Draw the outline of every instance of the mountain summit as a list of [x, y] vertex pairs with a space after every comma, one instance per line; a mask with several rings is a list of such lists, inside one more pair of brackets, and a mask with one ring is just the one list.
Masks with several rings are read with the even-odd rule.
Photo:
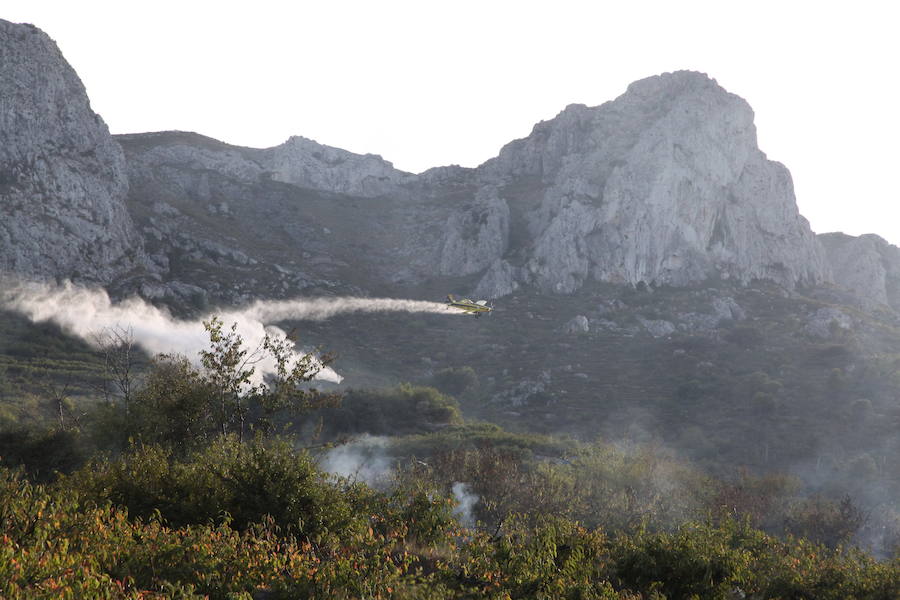
[[752, 110], [745, 101], [723, 89], [701, 73], [683, 71], [652, 77], [631, 84], [623, 96], [598, 107], [570, 106], [554, 119], [538, 124], [530, 136], [507, 145], [485, 168], [505, 181], [530, 177], [540, 189], [540, 203], [525, 217], [531, 234], [524, 275], [547, 291], [574, 292], [585, 280], [682, 285], [719, 277], [739, 280], [766, 279], [790, 287], [796, 284], [815, 284], [829, 278], [823, 255], [805, 219], [798, 214], [790, 174], [782, 165], [768, 160], [757, 146]]

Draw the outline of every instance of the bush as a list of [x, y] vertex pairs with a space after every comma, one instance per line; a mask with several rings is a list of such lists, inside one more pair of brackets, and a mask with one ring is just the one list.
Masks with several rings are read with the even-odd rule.
[[475, 391], [478, 387], [478, 378], [476, 373], [470, 366], [443, 369], [435, 373], [432, 378], [433, 385], [442, 392], [457, 397], [462, 397]]
[[175, 459], [164, 449], [152, 446], [136, 450], [117, 461], [97, 462], [68, 477], [63, 485], [95, 503], [109, 502], [127, 508], [133, 517], [148, 518], [157, 513], [173, 527], [227, 520], [235, 529], [243, 530], [269, 516], [279, 528], [313, 540], [334, 532], [341, 532], [359, 525], [358, 520], [365, 514], [355, 515], [351, 499], [360, 504], [367, 494], [361, 486], [342, 486], [330, 481], [326, 475], [318, 471], [307, 453], [297, 453], [284, 442], [239, 444], [233, 439], [223, 439], [183, 459]]
[[58, 429], [22, 429], [0, 430], [0, 465], [8, 467], [22, 467], [33, 481], [47, 482], [53, 479], [57, 473], [68, 473], [82, 466], [87, 461], [87, 451], [81, 438], [77, 431]]
[[341, 406], [326, 410], [321, 413], [327, 431], [334, 436], [345, 434], [402, 435], [434, 431], [450, 425], [462, 423], [462, 416], [457, 401], [453, 398], [442, 394], [434, 388], [402, 384], [393, 388], [381, 390], [350, 390], [344, 396]]

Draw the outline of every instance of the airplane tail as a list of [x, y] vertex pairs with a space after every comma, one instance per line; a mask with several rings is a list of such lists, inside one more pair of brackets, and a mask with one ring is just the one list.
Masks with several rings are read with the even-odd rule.
[[447, 295], [448, 303], [453, 303], [454, 301], [454, 299], [451, 293]]

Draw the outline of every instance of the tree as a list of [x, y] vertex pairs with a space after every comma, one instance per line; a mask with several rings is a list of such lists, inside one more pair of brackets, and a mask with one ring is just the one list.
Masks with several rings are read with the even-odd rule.
[[113, 396], [118, 396], [127, 418], [131, 409], [133, 393], [136, 387], [135, 374], [138, 351], [134, 339], [133, 328], [118, 326], [106, 328], [93, 334], [94, 344], [101, 351], [104, 361], [103, 379], [101, 381], [101, 392], [108, 403], [113, 403]]
[[210, 340], [210, 350], [200, 350], [201, 363], [205, 369], [205, 378], [213, 390], [218, 407], [218, 418], [223, 436], [227, 434], [229, 422], [236, 419], [239, 423], [239, 436], [243, 438], [246, 414], [244, 396], [253, 393], [250, 383], [255, 370], [254, 364], [262, 359], [259, 347], [250, 352], [243, 347], [243, 339], [237, 332], [237, 323], [233, 323], [228, 333], [223, 331], [223, 321], [216, 315], [203, 323]]
[[[202, 377], [213, 393], [216, 406], [216, 416], [223, 436], [228, 433], [230, 425], [236, 423], [238, 438], [242, 441], [249, 425], [264, 434], [269, 434], [274, 428], [273, 418], [280, 412], [301, 415], [319, 408], [336, 405], [339, 401], [339, 395], [321, 393], [314, 389], [302, 389], [301, 384], [309, 382], [326, 366], [333, 361], [334, 356], [329, 354], [319, 356], [317, 351], [299, 354], [294, 350], [295, 344], [286, 334], [267, 333], [259, 346], [252, 350], [245, 348], [243, 339], [237, 332], [237, 323], [232, 324], [228, 332], [224, 332], [222, 319], [214, 316], [204, 323], [210, 339], [210, 349], [199, 352], [204, 370]], [[258, 383], [254, 383], [255, 366], [264, 361], [269, 367], [266, 377], [257, 378]]]
[[256, 399], [263, 412], [257, 423], [262, 433], [270, 433], [274, 426], [272, 419], [278, 412], [287, 411], [295, 415], [303, 415], [311, 411], [339, 404], [341, 396], [337, 394], [325, 394], [314, 389], [310, 390], [301, 388], [299, 384], [310, 382], [320, 371], [334, 360], [334, 355], [328, 353], [318, 356], [316, 351], [303, 354], [295, 358], [294, 343], [288, 336], [268, 335], [263, 340], [263, 349], [274, 362], [274, 372], [269, 379], [269, 384], [264, 383], [255, 389]]
[[218, 431], [214, 412], [213, 391], [197, 369], [185, 357], [161, 354], [155, 357], [142, 387], [135, 395], [130, 434], [144, 443], [161, 443], [182, 453], [208, 444]]
[[[240, 443], [251, 430], [266, 436], [274, 432], [277, 419], [301, 415], [318, 408], [337, 404], [341, 396], [304, 388], [300, 385], [311, 380], [334, 358], [330, 355], [318, 356], [316, 352], [297, 353], [291, 340], [282, 333], [268, 333], [255, 348], [248, 348], [234, 323], [226, 330], [220, 317], [214, 316], [203, 323], [209, 336], [209, 348], [199, 352], [199, 366], [184, 356], [160, 354], [154, 358], [141, 386], [136, 389], [129, 385], [128, 371], [121, 356], [110, 360], [110, 365], [121, 365], [114, 371], [122, 376], [112, 380], [117, 390], [130, 399], [127, 403], [106, 404], [110, 412], [104, 419], [108, 430], [121, 442], [159, 443], [181, 453], [206, 445], [215, 437], [236, 434]], [[124, 404], [127, 408], [125, 415], [118, 408]], [[263, 367], [263, 374], [257, 374], [257, 367]]]

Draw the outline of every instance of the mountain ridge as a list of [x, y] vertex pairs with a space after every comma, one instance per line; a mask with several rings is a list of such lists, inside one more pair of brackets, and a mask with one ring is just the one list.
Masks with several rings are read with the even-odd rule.
[[[378, 155], [353, 153], [295, 135], [271, 149], [239, 147], [191, 132], [161, 132], [112, 136], [90, 107], [84, 88], [51, 39], [34, 27], [3, 22], [5, 87], [32, 91], [3, 99], [9, 115], [32, 115], [32, 124], [4, 122], [2, 207], [9, 216], [0, 229], [0, 264], [19, 275], [79, 279], [164, 298], [200, 288], [227, 302], [246, 293], [229, 294], [227, 278], [201, 275], [215, 267], [264, 265], [272, 274], [261, 287], [282, 294], [329, 289], [413, 288], [441, 278], [467, 278], [470, 290], [495, 297], [525, 286], [547, 293], [573, 294], [590, 281], [634, 285], [695, 285], [711, 279], [772, 281], [786, 288], [834, 283], [857, 291], [863, 306], [896, 306], [892, 246], [859, 241], [846, 247], [852, 258], [831, 252], [798, 212], [789, 171], [758, 149], [751, 105], [702, 73], [679, 70], [634, 81], [622, 95], [599, 106], [569, 105], [553, 118], [536, 124], [529, 135], [502, 146], [497, 155], [474, 168], [438, 166], [418, 174], [402, 172]], [[242, 221], [280, 214], [278, 222], [261, 223], [257, 235], [276, 229], [283, 260], [276, 262], [217, 226], [228, 226], [227, 212], [243, 204]], [[54, 169], [18, 160], [23, 156], [40, 157]], [[45, 190], [18, 190], [22, 179]], [[341, 226], [340, 219], [355, 223], [356, 230]], [[341, 199], [327, 207], [330, 194]]]

